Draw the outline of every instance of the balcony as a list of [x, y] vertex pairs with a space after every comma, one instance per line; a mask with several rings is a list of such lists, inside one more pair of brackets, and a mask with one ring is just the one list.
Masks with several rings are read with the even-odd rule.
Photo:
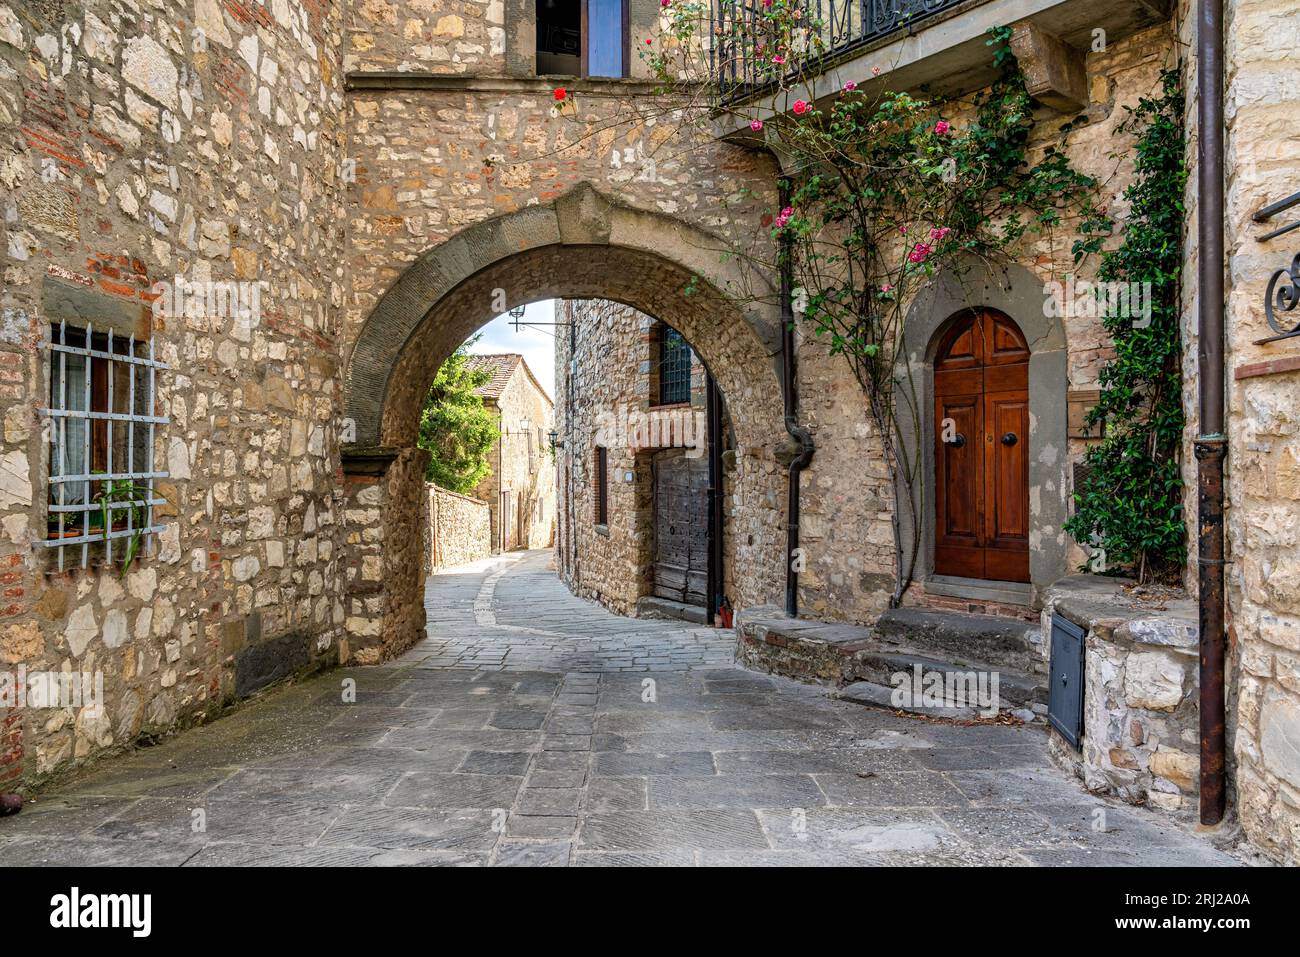
[[[1017, 25], [1018, 56], [1038, 56], [1044, 100], [1063, 109], [1087, 94], [1076, 86], [1083, 81], [1083, 58], [1094, 46], [1100, 29], [1109, 45], [1171, 18], [1173, 0], [803, 0], [804, 20], [810, 24], [807, 42], [817, 47], [817, 69], [795, 78], [805, 99], [816, 100], [840, 90], [849, 80], [866, 89], [913, 90], [924, 88], [937, 95], [955, 96], [985, 87], [995, 78], [986, 41], [989, 28]], [[713, 73], [727, 101], [748, 103], [747, 112], [778, 114], [785, 107], [771, 96], [777, 85], [770, 58], [761, 55], [761, 0], [715, 0], [711, 48]]]

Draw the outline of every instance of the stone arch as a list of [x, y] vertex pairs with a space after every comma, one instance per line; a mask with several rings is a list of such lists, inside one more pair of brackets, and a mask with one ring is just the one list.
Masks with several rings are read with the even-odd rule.
[[412, 263], [382, 297], [365, 322], [349, 357], [343, 405], [355, 437], [343, 454], [349, 494], [349, 544], [357, 554], [347, 562], [352, 587], [345, 619], [353, 646], [347, 655], [362, 661], [384, 658], [410, 645], [423, 629], [418, 540], [409, 527], [418, 511], [423, 455], [415, 446], [420, 405], [440, 365], [459, 344], [503, 309], [547, 298], [601, 298], [623, 303], [674, 326], [693, 344], [726, 400], [737, 445], [737, 501], [744, 504], [744, 528], [734, 529], [728, 551], [738, 606], [777, 601], [784, 583], [783, 474], [774, 454], [785, 438], [780, 387], [780, 317], [774, 292], [765, 278], [728, 253], [725, 241], [672, 217], [615, 203], [584, 183], [548, 204], [533, 206], [473, 225]]
[[[1011, 318], [1024, 335], [1031, 353], [1029, 368], [1030, 442], [1030, 589], [1022, 597], [1035, 603], [1046, 587], [1068, 573], [1069, 538], [1063, 527], [1069, 513], [1067, 410], [1068, 369], [1066, 331], [1060, 318], [1046, 314], [1043, 281], [1021, 265], [1009, 264], [992, 266], [974, 259], [955, 270], [945, 270], [931, 279], [911, 303], [903, 330], [903, 343], [896, 377], [907, 396], [915, 395], [915, 404], [908, 397], [899, 403], [900, 427], [908, 460], [918, 463], [913, 495], [920, 509], [920, 542], [914, 579], [923, 584], [932, 576], [935, 511], [934, 477], [934, 358], [946, 331], [972, 308], [994, 308]], [[906, 514], [907, 495], [899, 495], [906, 515], [902, 524], [904, 554], [911, 553], [913, 525]], [[1014, 601], [1018, 586], [1004, 589]]]

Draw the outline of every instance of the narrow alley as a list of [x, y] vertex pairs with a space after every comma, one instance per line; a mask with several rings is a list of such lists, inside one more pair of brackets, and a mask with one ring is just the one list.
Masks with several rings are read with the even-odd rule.
[[1092, 796], [1049, 763], [1042, 729], [917, 720], [831, 698], [826, 690], [734, 667], [732, 632], [620, 617], [568, 593], [549, 569], [549, 552], [515, 553], [437, 574], [428, 582], [429, 638], [383, 667], [341, 669], [274, 689], [220, 720], [103, 764], [50, 789], [0, 828], [0, 865], [1012, 865], [1219, 865], [1237, 861], [1148, 812]]

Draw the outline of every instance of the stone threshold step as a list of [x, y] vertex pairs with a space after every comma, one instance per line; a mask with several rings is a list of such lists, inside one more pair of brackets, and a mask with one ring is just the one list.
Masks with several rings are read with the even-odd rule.
[[[787, 619], [774, 607], [746, 609], [737, 621], [738, 660], [749, 667], [802, 680], [842, 686], [864, 681], [891, 690], [897, 674], [913, 675], [918, 667], [922, 676], [932, 672], [948, 673], [997, 673], [1000, 705], [1043, 711], [1047, 698], [1047, 678], [1040, 663], [1023, 655], [1028, 667], [1017, 667], [1003, 661], [985, 659], [985, 644], [970, 640], [958, 654], [925, 643], [901, 640], [905, 633], [893, 632], [898, 637], [884, 638], [873, 627]], [[969, 633], [978, 633], [987, 623], [965, 623]], [[1007, 619], [995, 619], [1005, 626]]]
[[681, 620], [697, 624], [708, 624], [706, 608], [655, 596], [645, 596], [637, 600], [636, 617], [640, 619], [666, 619]]
[[923, 655], [959, 660], [970, 659], [1032, 673], [1043, 667], [1041, 626], [1036, 623], [1018, 619], [927, 608], [905, 607], [884, 611], [875, 627], [876, 637]]

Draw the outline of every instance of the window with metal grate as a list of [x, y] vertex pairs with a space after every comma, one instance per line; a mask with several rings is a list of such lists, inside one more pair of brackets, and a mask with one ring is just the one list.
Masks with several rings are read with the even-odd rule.
[[662, 325], [659, 338], [658, 405], [689, 403], [691, 395], [691, 374], [692, 350], [682, 335], [670, 327]]
[[116, 560], [128, 564], [142, 551], [147, 554], [161, 526], [155, 523], [154, 509], [167, 501], [157, 495], [154, 482], [168, 474], [155, 468], [156, 427], [170, 422], [155, 412], [157, 373], [168, 367], [156, 359], [153, 340], [93, 331], [93, 324], [80, 329], [62, 322], [51, 327], [50, 340], [45, 344], [50, 356], [50, 401], [46, 413], [50, 448], [47, 546], [57, 549], [58, 569], [64, 570], [69, 548], [82, 569], [89, 566], [93, 555], [110, 565]]

